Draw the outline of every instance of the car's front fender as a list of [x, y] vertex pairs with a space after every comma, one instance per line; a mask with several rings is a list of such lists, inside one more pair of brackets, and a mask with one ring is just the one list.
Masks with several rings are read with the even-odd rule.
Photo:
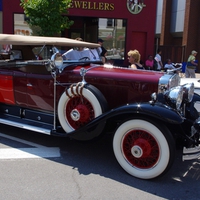
[[195, 92], [193, 98], [192, 102], [200, 101], [200, 95], [196, 93]]
[[112, 120], [117, 121], [125, 120], [127, 118], [136, 118], [140, 116], [148, 117], [149, 119], [154, 120], [156, 121], [161, 120], [165, 123], [174, 124], [181, 124], [184, 120], [179, 114], [179, 113], [169, 107], [162, 104], [161, 104], [140, 103], [142, 104], [130, 104], [119, 107], [111, 110], [103, 114], [96, 118], [86, 125], [74, 131], [67, 134], [67, 135], [71, 137], [76, 138], [77, 134], [79, 139], [82, 134], [83, 139], [83, 141], [86, 136], [87, 140], [91, 137], [92, 138], [99, 136], [104, 130], [105, 125], [109, 125], [109, 124]]
[[148, 116], [152, 118], [158, 119], [169, 123], [175, 124], [179, 124], [183, 122], [183, 119], [180, 114], [173, 109], [172, 108], [160, 103], [153, 104], [147, 103], [139, 103], [137, 104], [130, 104], [123, 106], [117, 108], [112, 110], [107, 113], [107, 118], [110, 118], [115, 116], [131, 114], [132, 115], [137, 116], [138, 114]]

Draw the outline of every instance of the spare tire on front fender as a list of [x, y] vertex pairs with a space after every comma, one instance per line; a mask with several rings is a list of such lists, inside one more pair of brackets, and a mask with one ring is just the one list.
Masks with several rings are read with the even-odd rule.
[[58, 105], [58, 116], [60, 123], [62, 127], [65, 131], [67, 133], [71, 132], [83, 126], [91, 121], [103, 113], [107, 110], [107, 102], [105, 98], [101, 92], [95, 87], [91, 85], [87, 84], [82, 87], [77, 84], [69, 88], [64, 92], [60, 98]]

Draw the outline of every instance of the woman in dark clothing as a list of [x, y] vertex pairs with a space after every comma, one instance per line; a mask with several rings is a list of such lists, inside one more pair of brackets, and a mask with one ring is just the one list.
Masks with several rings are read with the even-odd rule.
[[140, 58], [141, 56], [138, 50], [130, 50], [128, 53], [128, 59], [130, 64], [130, 68], [135, 69], [144, 69], [143, 65], [140, 64]]
[[107, 62], [106, 61], [107, 50], [103, 47], [103, 43], [104, 41], [103, 40], [99, 38], [98, 40], [98, 44], [100, 44], [101, 45], [100, 50], [100, 55], [102, 58], [103, 63]]

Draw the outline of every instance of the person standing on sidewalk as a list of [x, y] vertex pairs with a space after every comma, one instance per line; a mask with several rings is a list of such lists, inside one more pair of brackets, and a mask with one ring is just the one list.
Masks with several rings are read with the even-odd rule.
[[185, 73], [185, 77], [188, 78], [196, 78], [195, 72], [196, 68], [196, 67], [199, 65], [195, 62], [197, 53], [194, 49], [191, 53], [192, 54], [188, 57], [187, 64]]
[[157, 69], [154, 70], [158, 71], [161, 71], [163, 69], [163, 65], [162, 61], [161, 56], [162, 51], [159, 49], [158, 48], [156, 56], [154, 58], [157, 62]]

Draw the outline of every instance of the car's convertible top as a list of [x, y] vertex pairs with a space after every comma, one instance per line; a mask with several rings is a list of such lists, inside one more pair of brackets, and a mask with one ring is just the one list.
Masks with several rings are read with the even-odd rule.
[[79, 41], [72, 39], [61, 37], [51, 37], [33, 36], [14, 35], [12, 34], [0, 34], [0, 44], [4, 44], [21, 45], [49, 45], [62, 46], [66, 46], [81, 47], [96, 48], [100, 46], [100, 45], [96, 43], [91, 43], [87, 42]]

